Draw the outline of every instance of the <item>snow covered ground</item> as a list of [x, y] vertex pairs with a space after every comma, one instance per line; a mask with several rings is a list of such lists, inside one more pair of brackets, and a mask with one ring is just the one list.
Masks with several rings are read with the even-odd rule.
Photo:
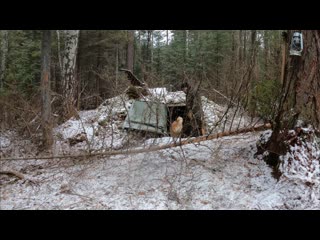
[[282, 179], [278, 182], [271, 176], [271, 168], [263, 161], [254, 159], [255, 145], [260, 133], [249, 133], [207, 141], [196, 145], [192, 144], [154, 152], [98, 158], [87, 160], [82, 159], [66, 160], [16, 161], [1, 163], [3, 168], [13, 168], [37, 180], [38, 184], [33, 184], [7, 176], [1, 176], [1, 196], [0, 209], [7, 209], [320, 209], [320, 195], [313, 188], [292, 179]]
[[[124, 94], [107, 100], [94, 110], [79, 112], [79, 119], [73, 118], [54, 129], [55, 140], [56, 144], [52, 152], [58, 154], [72, 152], [72, 153], [84, 151], [90, 152], [112, 149], [120, 149], [128, 145], [129, 140], [132, 144], [132, 136], [128, 136], [128, 132], [121, 130], [125, 117], [133, 102]], [[205, 120], [207, 124], [207, 131], [210, 133], [215, 133], [230, 129], [234, 130], [239, 127], [240, 128], [246, 127], [252, 123], [251, 119], [244, 114], [237, 112], [234, 117], [234, 109], [230, 109], [226, 115], [225, 112], [228, 107], [219, 105], [202, 96], [202, 102]], [[184, 92], [168, 92], [162, 88], [150, 89], [151, 95], [146, 99], [150, 101], [159, 101], [165, 103], [179, 103], [184, 102], [186, 97]], [[69, 145], [69, 139], [73, 139], [82, 134], [86, 135], [86, 140], [73, 145]], [[136, 145], [140, 144], [144, 141], [136, 141]], [[233, 122], [231, 127], [232, 118]]]
[[[36, 181], [33, 183], [7, 175], [0, 175], [0, 209], [320, 209], [319, 175], [315, 175], [314, 184], [307, 184], [292, 177], [284, 177], [277, 181], [271, 174], [272, 169], [263, 161], [253, 158], [256, 151], [256, 144], [260, 134], [253, 132], [168, 149], [129, 155], [125, 154], [108, 157], [96, 157], [89, 159], [80, 158], [53, 160], [0, 161], [0, 169], [15, 169]], [[172, 137], [154, 138], [145, 138], [138, 134], [134, 134], [123, 131], [121, 127], [125, 116], [132, 103], [124, 94], [107, 100], [96, 110], [79, 112], [79, 119], [73, 118], [54, 129], [55, 144], [51, 152], [56, 155], [92, 152], [102, 150], [140, 148], [172, 142]], [[29, 139], [24, 139], [11, 131], [0, 134], [0, 157], [37, 156], [37, 147]], [[209, 131], [216, 132], [223, 130], [224, 121], [219, 121], [227, 107], [220, 106], [202, 96], [204, 112]], [[232, 128], [248, 126], [250, 119], [244, 115], [237, 114]], [[233, 112], [227, 114], [225, 130], [229, 130]], [[174, 101], [178, 97], [166, 92], [167, 98], [163, 101]], [[160, 89], [154, 89], [154, 95], [166, 93]], [[319, 163], [314, 163], [314, 167], [319, 167]]]

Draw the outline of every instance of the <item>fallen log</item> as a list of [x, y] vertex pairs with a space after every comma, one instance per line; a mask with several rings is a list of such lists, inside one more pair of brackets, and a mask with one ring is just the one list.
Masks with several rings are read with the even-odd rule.
[[260, 131], [271, 129], [271, 124], [266, 124], [260, 125], [258, 126], [245, 128], [232, 131], [222, 132], [216, 134], [212, 134], [204, 136], [196, 137], [168, 144], [157, 146], [153, 146], [148, 148], [138, 149], [129, 149], [125, 151], [123, 150], [110, 151], [106, 152], [99, 152], [87, 154], [73, 155], [50, 156], [36, 157], [14, 158], [4, 158], [0, 159], [0, 161], [15, 160], [41, 160], [54, 159], [73, 158], [84, 157], [89, 158], [97, 156], [110, 156], [119, 155], [136, 154], [161, 150], [184, 145], [196, 143], [209, 140], [217, 139], [222, 137], [235, 135], [245, 133], [251, 132]]

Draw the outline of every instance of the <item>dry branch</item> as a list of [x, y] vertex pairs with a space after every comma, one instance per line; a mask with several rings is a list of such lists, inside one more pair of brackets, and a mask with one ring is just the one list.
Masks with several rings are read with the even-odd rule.
[[29, 182], [35, 184], [37, 183], [37, 180], [35, 180], [30, 177], [26, 176], [20, 172], [12, 169], [7, 169], [3, 170], [0, 170], [0, 176], [1, 174], [12, 175], [22, 180], [28, 181]]
[[20, 179], [25, 180], [26, 178], [22, 173], [14, 170], [8, 169], [4, 170], [0, 170], [0, 174], [12, 175]]

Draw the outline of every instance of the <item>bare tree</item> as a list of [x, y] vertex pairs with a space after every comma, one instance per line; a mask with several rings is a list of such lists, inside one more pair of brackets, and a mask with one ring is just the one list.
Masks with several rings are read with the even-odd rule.
[[134, 30], [129, 30], [128, 33], [128, 39], [127, 56], [127, 69], [133, 72], [134, 60]]
[[64, 39], [64, 49], [62, 63], [62, 78], [63, 96], [64, 100], [63, 102], [64, 114], [66, 118], [68, 118], [74, 115], [74, 111], [76, 98], [77, 83], [76, 82], [76, 63], [78, 46], [79, 30], [65, 30], [62, 31]]
[[51, 30], [44, 30], [43, 33], [42, 43], [41, 66], [41, 85], [42, 107], [42, 119], [43, 141], [43, 146], [45, 149], [49, 149], [53, 143], [52, 129], [51, 112], [51, 106], [50, 83], [50, 73], [51, 41]]
[[2, 31], [1, 48], [1, 57], [0, 74], [0, 89], [4, 88], [3, 87], [5, 74], [6, 69], [6, 65], [8, 49], [8, 30], [4, 30]]
[[186, 107], [187, 115], [185, 121], [185, 128], [184, 132], [188, 135], [193, 136], [200, 136], [206, 134], [205, 130], [204, 121], [204, 117], [203, 110], [201, 102], [201, 97], [199, 92], [199, 88], [201, 83], [201, 80], [192, 80], [194, 81], [189, 80], [185, 83], [187, 88], [186, 93]]

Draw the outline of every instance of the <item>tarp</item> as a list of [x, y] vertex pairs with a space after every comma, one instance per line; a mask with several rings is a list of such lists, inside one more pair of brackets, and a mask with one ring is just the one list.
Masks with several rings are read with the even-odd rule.
[[128, 114], [123, 125], [123, 128], [128, 129], [133, 129], [157, 133], [162, 134], [167, 134], [167, 108], [165, 104], [158, 102], [148, 102], [135, 100], [128, 112]]

